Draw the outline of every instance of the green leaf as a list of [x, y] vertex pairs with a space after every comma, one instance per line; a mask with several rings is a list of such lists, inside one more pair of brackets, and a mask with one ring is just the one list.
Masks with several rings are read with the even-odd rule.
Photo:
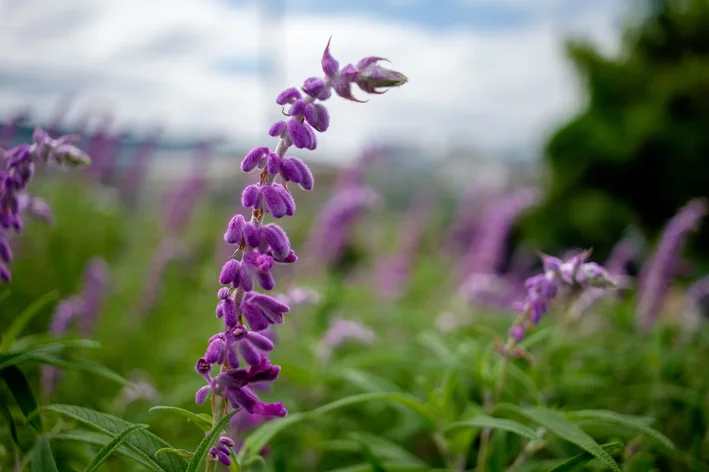
[[[585, 451], [554, 467], [547, 472], [571, 472], [585, 465], [596, 457], [590, 453]], [[619, 442], [615, 442], [609, 443], [600, 446], [604, 452], [609, 453], [620, 448], [623, 444]]]
[[[155, 452], [159, 449], [172, 446], [157, 436], [145, 430], [140, 430], [131, 435], [125, 440], [124, 444], [137, 454], [154, 470], [169, 472], [183, 471], [187, 462], [181, 457], [173, 455], [162, 455], [155, 458]], [[80, 423], [88, 426], [114, 437], [122, 431], [133, 424], [116, 417], [78, 406], [57, 404], [40, 408], [35, 414], [45, 411], [50, 411], [73, 419]]]
[[[102, 447], [111, 442], [112, 436], [106, 434], [83, 430], [75, 430], [54, 435], [52, 438], [55, 441], [59, 440], [74, 441], [96, 446]], [[156, 468], [153, 464], [142, 456], [138, 454], [123, 444], [116, 449], [115, 453], [132, 460], [150, 470], [162, 470]]]
[[46, 435], [40, 435], [31, 458], [32, 472], [58, 472], [58, 471], [52, 452], [49, 439]]
[[152, 413], [156, 411], [169, 411], [180, 415], [185, 417], [190, 420], [201, 429], [205, 432], [211, 430], [212, 426], [212, 421], [206, 419], [199, 414], [192, 412], [188, 410], [176, 407], [160, 405], [150, 408], [149, 412]]
[[509, 410], [526, 417], [532, 421], [544, 427], [549, 431], [563, 439], [574, 444], [588, 452], [600, 460], [610, 468], [616, 472], [620, 472], [620, 469], [614, 459], [590, 436], [581, 429], [575, 424], [566, 419], [562, 413], [542, 407], [532, 407], [522, 408], [509, 404], [500, 404], [496, 409]]
[[487, 428], [503, 430], [514, 433], [532, 440], [541, 440], [542, 438], [532, 429], [522, 424], [512, 420], [493, 417], [485, 415], [479, 415], [469, 420], [453, 423], [446, 428], [446, 432], [463, 428]]
[[33, 359], [41, 363], [54, 366], [70, 370], [74, 370], [93, 374], [115, 382], [124, 386], [131, 386], [132, 382], [110, 369], [94, 361], [70, 357], [66, 357], [62, 358], [54, 356], [50, 354], [40, 354], [35, 355]]
[[[433, 472], [428, 466], [417, 466], [406, 464], [401, 464], [393, 462], [386, 462], [382, 465], [387, 472]], [[366, 463], [334, 469], [332, 469], [328, 472], [375, 472], [370, 463]]]
[[139, 430], [148, 428], [148, 425], [140, 424], [133, 424], [116, 435], [107, 445], [102, 448], [84, 470], [84, 472], [93, 472], [116, 450], [125, 442], [129, 435]]
[[183, 449], [169, 448], [162, 448], [155, 452], [155, 456], [161, 453], [169, 453], [178, 455], [187, 458], [191, 458], [194, 454], [194, 453]]
[[600, 420], [604, 422], [620, 425], [631, 430], [648, 435], [656, 440], [673, 452], [676, 448], [671, 440], [655, 429], [649, 426], [644, 419], [622, 414], [608, 410], [582, 410], [567, 413], [566, 415], [571, 419], [587, 419]]
[[513, 362], [508, 362], [506, 366], [508, 377], [518, 382], [534, 400], [537, 405], [542, 406], [544, 402], [544, 398], [541, 391], [527, 374]]
[[241, 450], [241, 454], [246, 464], [253, 457], [259, 455], [260, 452], [277, 433], [289, 426], [293, 424], [309, 417], [310, 413], [294, 413], [282, 418], [272, 420], [263, 424], [251, 432], [245, 439]]
[[67, 340], [63, 341], [40, 345], [30, 349], [5, 353], [0, 354], [0, 370], [10, 366], [19, 364], [25, 361], [32, 360], [36, 360], [38, 356], [57, 353], [67, 348], [76, 347], [98, 347], [101, 345], [91, 340]]
[[13, 342], [21, 333], [29, 322], [50, 302], [56, 299], [58, 295], [58, 291], [54, 290], [41, 297], [32, 303], [21, 313], [16, 317], [14, 319], [12, 323], [4, 333], [0, 345], [0, 352], [5, 352], [9, 350]]
[[366, 442], [360, 440], [358, 442], [363, 453], [366, 459], [370, 465], [373, 472], [387, 472], [383, 465], [378, 458], [374, 454], [369, 446]]
[[239, 410], [234, 410], [223, 417], [216, 426], [212, 428], [211, 432], [199, 444], [188, 464], [185, 472], [197, 472], [202, 466], [210, 448], [217, 439], [217, 438], [223, 434], [223, 431], [229, 421]]
[[11, 436], [15, 445], [19, 446], [19, 438], [17, 433], [17, 429], [13, 418], [11, 413], [6, 404], [3, 401], [0, 405], [0, 412], [3, 416], [8, 424], [8, 427], [10, 431]]
[[414, 411], [429, 421], [432, 425], [436, 425], [438, 420], [438, 415], [430, 406], [413, 396], [405, 393], [376, 392], [356, 395], [344, 398], [317, 408], [311, 414], [320, 415], [347, 406], [374, 401], [388, 401], [403, 405]]
[[374, 453], [387, 460], [394, 461], [398, 463], [406, 464], [406, 463], [417, 466], [426, 466], [423, 461], [396, 443], [383, 437], [362, 432], [352, 432], [348, 435], [361, 444], [364, 443], [368, 445]]
[[41, 432], [42, 428], [41, 418], [37, 416], [30, 419], [29, 415], [36, 410], [38, 406], [36, 400], [29, 384], [22, 371], [17, 366], [8, 366], [0, 371], [0, 375], [3, 379], [12, 393], [16, 402], [28, 421], [36, 431]]

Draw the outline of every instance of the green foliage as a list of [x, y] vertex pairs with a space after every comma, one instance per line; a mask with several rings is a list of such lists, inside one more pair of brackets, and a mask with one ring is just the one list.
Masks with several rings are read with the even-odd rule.
[[[568, 53], [586, 90], [587, 99], [585, 108], [555, 132], [547, 143], [546, 157], [550, 172], [549, 192], [544, 206], [527, 217], [526, 231], [544, 248], [595, 247], [602, 256], [618, 240], [628, 225], [636, 225], [654, 237], [670, 217], [691, 198], [709, 195], [709, 174], [705, 171], [709, 156], [709, 99], [706, 92], [709, 88], [709, 8], [707, 0], [641, 0], [648, 12], [641, 20], [628, 23], [620, 53], [615, 57], [604, 56], [590, 44], [573, 40], [569, 43]], [[705, 256], [709, 248], [706, 229], [697, 240]]]

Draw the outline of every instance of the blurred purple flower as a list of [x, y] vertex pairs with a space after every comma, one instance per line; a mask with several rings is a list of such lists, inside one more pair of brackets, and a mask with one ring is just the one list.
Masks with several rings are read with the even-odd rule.
[[330, 360], [333, 350], [348, 341], [354, 341], [366, 345], [373, 345], [377, 339], [376, 333], [372, 329], [357, 321], [344, 319], [340, 317], [336, 317], [331, 320], [329, 328], [323, 336], [318, 349], [318, 355], [322, 361]]
[[682, 247], [689, 232], [697, 229], [700, 222], [707, 212], [707, 202], [702, 199], [696, 199], [691, 201], [686, 205], [668, 222], [662, 235], [660, 243], [642, 268], [639, 280], [639, 292], [636, 310], [637, 327], [644, 330], [649, 329], [658, 319], [673, 280]]

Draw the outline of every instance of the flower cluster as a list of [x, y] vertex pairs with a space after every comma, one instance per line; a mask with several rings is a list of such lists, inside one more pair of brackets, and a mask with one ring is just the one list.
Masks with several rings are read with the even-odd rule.
[[78, 136], [69, 135], [54, 139], [41, 129], [37, 129], [34, 133], [32, 144], [21, 144], [6, 151], [0, 150], [0, 280], [8, 283], [11, 279], [11, 274], [6, 265], [12, 261], [13, 256], [8, 239], [11, 231], [18, 233], [22, 231], [23, 225], [22, 214], [25, 210], [46, 219], [51, 218], [51, 213], [45, 201], [30, 196], [25, 192], [35, 173], [35, 166], [51, 162], [76, 167], [85, 166], [91, 163], [88, 155], [79, 149], [73, 144], [78, 140]]
[[548, 312], [550, 303], [557, 295], [562, 285], [603, 288], [607, 289], [616, 287], [616, 282], [611, 279], [607, 271], [598, 264], [585, 261], [590, 255], [590, 251], [584, 251], [564, 261], [548, 255], [541, 255], [545, 272], [529, 278], [525, 281], [526, 299], [521, 305], [522, 314], [508, 331], [512, 343], [523, 340], [527, 328], [532, 325], [537, 325]]
[[[297, 257], [284, 230], [275, 223], [263, 223], [266, 212], [276, 219], [294, 215], [296, 205], [288, 184], [296, 184], [304, 190], [311, 190], [314, 185], [313, 175], [303, 160], [285, 155], [291, 147], [313, 150], [317, 147], [316, 131], [322, 133], [330, 127], [330, 116], [322, 103], [331, 97], [333, 91], [347, 100], [358, 101], [352, 94], [352, 83], [367, 93], [382, 93], [380, 89], [402, 85], [407, 80], [402, 74], [380, 67], [381, 58], [370, 57], [342, 68], [331, 54], [328, 42], [321, 61], [324, 78], [312, 77], [306, 80], [301, 88], [288, 88], [278, 95], [276, 103], [287, 108], [288, 119], [276, 122], [269, 128], [269, 135], [280, 139], [274, 150], [266, 146], [254, 148], [246, 155], [241, 164], [243, 172], [260, 171], [258, 183], [245, 187], [241, 200], [244, 207], [252, 209], [249, 222], [239, 213], [228, 222], [224, 240], [235, 247], [234, 255], [223, 265], [218, 281], [225, 286], [219, 290], [216, 316], [224, 322], [224, 331], [211, 337], [206, 353], [197, 363], [196, 369], [207, 380], [207, 385], [197, 391], [196, 400], [199, 404], [213, 394], [214, 421], [218, 422], [223, 416], [225, 400], [234, 409], [238, 408], [265, 416], [284, 416], [287, 409], [280, 403], [268, 404], [260, 401], [252, 389], [254, 384], [273, 381], [279, 375], [280, 367], [273, 366], [265, 354], [273, 348], [272, 340], [259, 333], [273, 325], [282, 323], [291, 308], [274, 297], [253, 290], [257, 287], [267, 292], [276, 287], [272, 271], [276, 264], [289, 264], [297, 261]], [[213, 365], [221, 365], [221, 373], [212, 377], [211, 372]], [[224, 463], [217, 447], [213, 454]]]

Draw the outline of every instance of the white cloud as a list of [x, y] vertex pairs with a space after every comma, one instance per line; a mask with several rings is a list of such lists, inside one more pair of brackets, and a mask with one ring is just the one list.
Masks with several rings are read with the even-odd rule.
[[[333, 125], [321, 139], [321, 155], [346, 160], [371, 139], [393, 137], [432, 146], [456, 143], [484, 149], [529, 148], [537, 145], [542, 134], [555, 120], [572, 109], [576, 95], [573, 78], [564, 58], [561, 44], [562, 34], [570, 30], [590, 34], [608, 46], [616, 43], [611, 21], [613, 11], [591, 8], [558, 27], [551, 22], [537, 21], [527, 28], [497, 32], [433, 31], [408, 24], [375, 20], [364, 16], [324, 17], [289, 15], [281, 23], [261, 20], [257, 7], [233, 6], [222, 0], [123, 0], [119, 1], [77, 0], [23, 2], [16, 0], [2, 10], [4, 26], [0, 31], [0, 60], [4, 68], [0, 81], [0, 98], [5, 116], [28, 103], [41, 119], [49, 117], [55, 104], [64, 93], [76, 90], [83, 95], [72, 116], [76, 118], [85, 108], [112, 109], [119, 124], [144, 126], [162, 120], [172, 132], [196, 134], [219, 130], [245, 148], [268, 140], [264, 127], [281, 112], [273, 100], [280, 90], [319, 73], [320, 56], [328, 37], [333, 34], [332, 52], [342, 63], [353, 62], [364, 56], [377, 55], [392, 59], [391, 67], [408, 75], [410, 83], [361, 105], [337, 99], [329, 102]], [[265, 84], [252, 74], [226, 73], [220, 63], [257, 61], [264, 44], [277, 49], [282, 62], [278, 67], [286, 76]]]

